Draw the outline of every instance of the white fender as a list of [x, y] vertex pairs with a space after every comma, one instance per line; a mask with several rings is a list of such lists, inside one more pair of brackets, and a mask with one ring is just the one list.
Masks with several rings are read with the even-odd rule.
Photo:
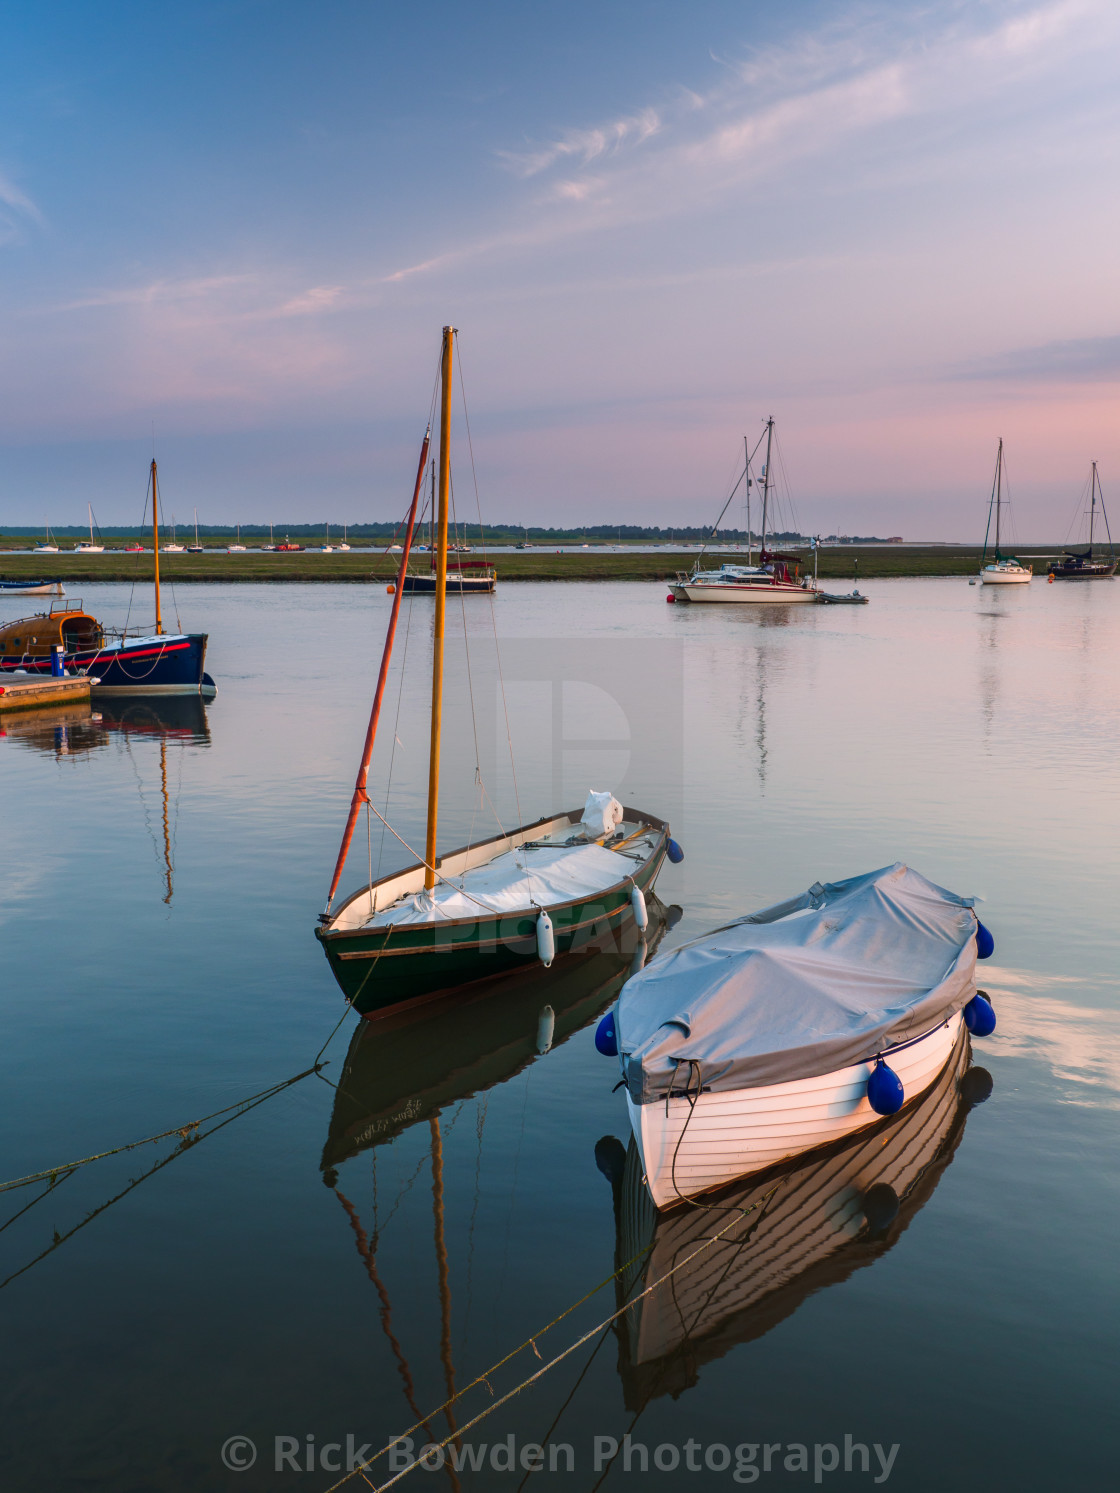
[[546, 1004], [539, 1013], [538, 1017], [537, 1040], [537, 1050], [540, 1055], [546, 1054], [551, 1048], [553, 1044], [555, 1028], [555, 1014], [553, 1008]]
[[552, 922], [546, 910], [542, 909], [538, 917], [536, 925], [536, 939], [538, 956], [546, 968], [550, 966], [555, 956], [555, 940]]
[[640, 888], [634, 883], [631, 893], [631, 901], [636, 925], [640, 931], [644, 932], [648, 925], [648, 913], [644, 896]]

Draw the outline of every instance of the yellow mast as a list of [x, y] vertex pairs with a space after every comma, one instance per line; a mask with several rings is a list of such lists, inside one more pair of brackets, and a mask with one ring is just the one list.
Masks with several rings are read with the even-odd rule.
[[159, 566], [158, 506], [157, 467], [154, 457], [151, 463], [151, 476], [153, 515], [154, 590], [155, 594], [155, 635], [162, 635], [164, 630], [162, 623]]
[[429, 765], [425, 884], [427, 890], [434, 888], [437, 838], [444, 640], [446, 600], [447, 554], [450, 465], [450, 436], [453, 346], [456, 329], [447, 325], [443, 329], [439, 500], [433, 658], [430, 758]]

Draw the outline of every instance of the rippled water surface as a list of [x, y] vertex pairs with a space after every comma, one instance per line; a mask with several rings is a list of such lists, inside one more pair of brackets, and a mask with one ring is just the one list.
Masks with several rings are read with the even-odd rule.
[[[593, 1050], [594, 1021], [627, 973], [625, 958], [587, 958], [357, 1034], [313, 935], [346, 813], [390, 600], [382, 590], [349, 586], [182, 586], [176, 601], [185, 626], [209, 631], [214, 703], [103, 701], [94, 718], [38, 716], [0, 727], [2, 1178], [59, 1170], [0, 1197], [6, 1489], [328, 1489], [346, 1475], [347, 1438], [370, 1453], [411, 1427], [415, 1451], [493, 1409], [459, 1436], [461, 1471], [412, 1469], [400, 1485], [617, 1487], [872, 1486], [897, 1445], [884, 1482], [899, 1489], [1113, 1487], [1120, 1039], [1116, 950], [1120, 585], [971, 588], [962, 580], [867, 582], [868, 608], [670, 608], [659, 585], [522, 583], [451, 606], [441, 843], [580, 802], [592, 786], [670, 819], [687, 859], [660, 874], [661, 901], [682, 910], [663, 946], [811, 885], [903, 859], [955, 891], [979, 894], [998, 949], [984, 975], [1000, 1025], [972, 1054], [994, 1082], [945, 1083], [881, 1132], [789, 1170], [768, 1200], [748, 1183], [710, 1212], [652, 1218], [624, 1149], [629, 1127], [614, 1065]], [[423, 839], [431, 601], [418, 597], [404, 618], [371, 779], [373, 799], [409, 846]], [[360, 827], [342, 889], [410, 859], [375, 818]], [[85, 603], [106, 621], [124, 621], [127, 587], [86, 587]], [[64, 1164], [167, 1131], [161, 1140], [66, 1171]], [[876, 1212], [875, 1184], [890, 1184], [899, 1209]], [[586, 1338], [505, 1404], [495, 1402]], [[384, 1458], [367, 1475], [379, 1487], [395, 1475]]]

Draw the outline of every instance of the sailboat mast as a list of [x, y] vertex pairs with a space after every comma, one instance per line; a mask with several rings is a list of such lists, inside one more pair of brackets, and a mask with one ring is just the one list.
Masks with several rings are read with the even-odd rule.
[[751, 487], [750, 466], [749, 437], [745, 435], [744, 440], [745, 464], [746, 504], [747, 535], [748, 543], [748, 567], [752, 562], [752, 542], [751, 527], [750, 494]]
[[163, 634], [159, 563], [158, 498], [157, 463], [153, 457], [151, 464], [151, 476], [153, 519], [152, 531], [153, 537], [155, 617], [155, 632], [157, 636]]
[[1097, 486], [1097, 465], [1095, 460], [1092, 464], [1091, 479], [1091, 502], [1089, 536], [1089, 557], [1092, 561], [1092, 552], [1094, 529], [1095, 505]]
[[1000, 438], [997, 453], [997, 469], [996, 478], [997, 482], [996, 505], [995, 551], [997, 562], [1000, 557], [1000, 520], [1002, 477], [1002, 453], [1003, 445], [1002, 438]]
[[89, 518], [89, 523], [90, 545], [93, 546], [93, 530], [92, 507], [91, 503], [87, 503], [87, 506]]
[[771, 484], [771, 461], [772, 437], [774, 421], [772, 415], [767, 422], [767, 439], [766, 462], [764, 470], [763, 501], [761, 525], [760, 547], [762, 558], [765, 558], [767, 528], [768, 516], [768, 495]]
[[455, 329], [447, 325], [443, 330], [441, 381], [441, 414], [439, 468], [439, 504], [436, 557], [436, 579], [433, 656], [431, 724], [425, 869], [425, 890], [434, 889], [438, 818], [440, 750], [446, 600], [447, 548], [450, 469], [450, 436], [453, 352]]

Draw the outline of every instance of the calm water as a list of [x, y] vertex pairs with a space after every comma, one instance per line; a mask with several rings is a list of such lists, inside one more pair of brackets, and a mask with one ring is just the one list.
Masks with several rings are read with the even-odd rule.
[[[468, 1007], [364, 1035], [341, 1082], [355, 1023], [346, 1018], [314, 1074], [267, 1094], [312, 1066], [344, 1008], [311, 930], [325, 897], [377, 667], [388, 596], [350, 586], [187, 587], [177, 597], [184, 626], [208, 629], [219, 696], [205, 711], [104, 704], [100, 722], [25, 721], [0, 738], [4, 1125], [0, 1177], [15, 1178], [202, 1119], [201, 1127], [0, 1198], [6, 1489], [203, 1490], [333, 1486], [334, 1443], [380, 1446], [486, 1371], [454, 1411], [462, 1425], [606, 1318], [653, 1279], [632, 1266], [504, 1367], [491, 1367], [641, 1251], [659, 1273], [716, 1230], [707, 1214], [652, 1235], [625, 1174], [613, 1186], [596, 1165], [596, 1142], [629, 1134], [614, 1065], [593, 1051], [593, 1020], [622, 978], [618, 960], [541, 974]], [[687, 860], [661, 874], [661, 898], [684, 909], [667, 942], [822, 881], [903, 859], [959, 892], [980, 894], [998, 949], [986, 976], [1000, 1027], [974, 1054], [995, 1081], [989, 1101], [966, 1114], [952, 1093], [825, 1170], [796, 1169], [755, 1219], [462, 1437], [487, 1460], [481, 1473], [414, 1470], [402, 1483], [514, 1489], [533, 1475], [503, 1471], [506, 1440], [549, 1445], [563, 1486], [728, 1487], [813, 1485], [871, 1486], [895, 1443], [887, 1486], [904, 1489], [1114, 1487], [1117, 1171], [1120, 1058], [1116, 950], [1120, 585], [984, 589], [932, 580], [867, 583], [869, 608], [709, 609], [666, 606], [660, 585], [515, 585], [465, 604], [470, 670], [458, 604], [449, 663], [444, 845], [460, 844], [472, 826], [571, 806], [596, 786], [670, 818]], [[430, 602], [416, 598], [371, 780], [383, 795], [393, 753], [389, 818], [410, 845], [421, 837]], [[408, 857], [374, 822], [356, 841], [343, 889]], [[897, 1219], [866, 1222], [861, 1197], [892, 1166], [903, 1201]], [[108, 621], [124, 621], [127, 587], [85, 587], [86, 604]], [[229, 1472], [220, 1453], [232, 1436], [256, 1442], [255, 1466]], [[870, 1471], [844, 1472], [844, 1436], [869, 1446]], [[277, 1436], [305, 1469], [273, 1468]], [[505, 703], [494, 672], [494, 628], [502, 640]], [[609, 1448], [631, 1435], [631, 1470]]]

